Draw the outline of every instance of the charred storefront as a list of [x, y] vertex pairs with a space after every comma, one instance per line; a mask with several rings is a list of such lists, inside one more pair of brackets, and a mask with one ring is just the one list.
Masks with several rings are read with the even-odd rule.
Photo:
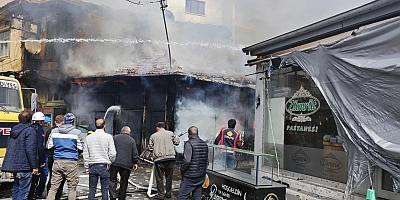
[[[78, 78], [74, 79], [70, 90], [73, 94], [70, 99], [66, 100], [72, 111], [78, 115], [80, 125], [87, 125], [93, 122], [96, 117], [104, 117], [106, 113], [107, 132], [118, 134], [122, 127], [126, 125], [132, 129], [131, 136], [137, 141], [138, 149], [143, 149], [146, 145], [151, 134], [155, 132], [154, 124], [159, 121], [165, 121], [167, 129], [179, 134], [184, 132], [192, 125], [198, 126], [202, 138], [209, 142], [213, 142], [220, 129], [227, 126], [227, 122], [231, 117], [237, 120], [237, 129], [243, 133], [246, 149], [252, 149], [254, 140], [254, 90], [248, 80], [241, 83], [220, 79], [215, 77], [211, 79], [204, 76], [188, 76], [176, 74], [170, 75], [132, 76], [123, 76], [119, 75], [104, 77]], [[178, 146], [177, 151], [183, 150], [183, 146]], [[182, 140], [186, 139], [187, 135], [183, 135]], [[240, 87], [228, 84], [242, 85]]]

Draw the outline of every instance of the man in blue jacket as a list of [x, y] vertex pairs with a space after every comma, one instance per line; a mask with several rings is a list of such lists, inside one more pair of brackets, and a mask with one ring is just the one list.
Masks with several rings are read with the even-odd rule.
[[30, 124], [32, 115], [26, 111], [22, 111], [18, 117], [20, 123], [11, 129], [10, 137], [8, 141], [7, 150], [3, 163], [2, 168], [1, 168], [3, 172], [12, 172], [14, 177], [14, 184], [12, 196], [12, 200], [26, 200], [28, 196], [30, 187], [31, 185], [32, 175], [38, 175], [38, 163], [36, 137], [36, 132], [34, 128]]
[[[50, 191], [52, 175], [52, 172], [54, 160], [54, 145], [53, 148], [47, 149], [47, 145], [46, 145], [45, 149], [45, 153], [47, 157], [48, 161], [47, 164], [49, 172], [49, 179], [47, 183], [47, 192], [49, 192]], [[55, 118], [54, 126], [45, 133], [45, 144], [47, 144], [52, 131], [53, 129], [57, 128], [63, 124], [64, 122], [64, 115], [57, 115]], [[66, 179], [64, 175], [60, 185], [57, 191], [55, 198], [55, 200], [60, 200], [62, 196], [63, 188], [66, 181]]]
[[47, 199], [53, 200], [62, 181], [64, 175], [66, 179], [68, 187], [68, 200], [76, 199], [76, 189], [78, 182], [78, 158], [79, 154], [83, 152], [83, 143], [81, 135], [81, 131], [75, 128], [75, 117], [72, 113], [68, 113], [64, 115], [64, 123], [57, 128], [53, 129], [48, 139], [47, 148], [50, 149], [54, 147], [54, 160], [52, 172], [52, 176], [50, 190]]

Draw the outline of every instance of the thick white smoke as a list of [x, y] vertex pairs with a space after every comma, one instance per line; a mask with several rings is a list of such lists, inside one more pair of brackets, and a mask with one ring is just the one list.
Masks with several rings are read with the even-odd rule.
[[[190, 126], [194, 126], [198, 127], [199, 131], [199, 137], [204, 140], [208, 143], [213, 143], [221, 128], [223, 127], [227, 127], [227, 121], [232, 118], [236, 118], [233, 113], [225, 111], [220, 108], [205, 104], [197, 99], [186, 98], [182, 98], [176, 105], [177, 106], [176, 115], [175, 134], [177, 135], [186, 131], [187, 131]], [[188, 140], [187, 133], [181, 137], [181, 141], [180, 145], [176, 147], [177, 152], [183, 152], [183, 148], [184, 142]], [[235, 128], [238, 130], [242, 130], [243, 129], [238, 120]]]

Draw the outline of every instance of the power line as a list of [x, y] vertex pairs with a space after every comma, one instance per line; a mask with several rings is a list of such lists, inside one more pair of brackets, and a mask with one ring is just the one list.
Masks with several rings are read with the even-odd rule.
[[126, 1], [135, 5], [146, 5], [154, 3], [157, 3], [161, 1], [150, 1], [146, 3], [142, 3], [141, 1], [136, 1], [126, 0]]
[[139, 2], [141, 1], [136, 2], [130, 1], [131, 0], [126, 0], [126, 1], [136, 5], [144, 5]]

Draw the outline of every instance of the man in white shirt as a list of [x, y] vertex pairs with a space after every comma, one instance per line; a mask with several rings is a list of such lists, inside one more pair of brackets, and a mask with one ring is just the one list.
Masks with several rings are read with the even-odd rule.
[[86, 137], [83, 155], [84, 159], [84, 164], [87, 174], [89, 174], [89, 200], [94, 200], [98, 181], [100, 176], [101, 189], [102, 195], [102, 200], [109, 200], [108, 190], [109, 191], [110, 174], [109, 172], [111, 163], [115, 161], [116, 155], [116, 151], [112, 135], [105, 132], [105, 119], [97, 119], [95, 123], [96, 131]]

